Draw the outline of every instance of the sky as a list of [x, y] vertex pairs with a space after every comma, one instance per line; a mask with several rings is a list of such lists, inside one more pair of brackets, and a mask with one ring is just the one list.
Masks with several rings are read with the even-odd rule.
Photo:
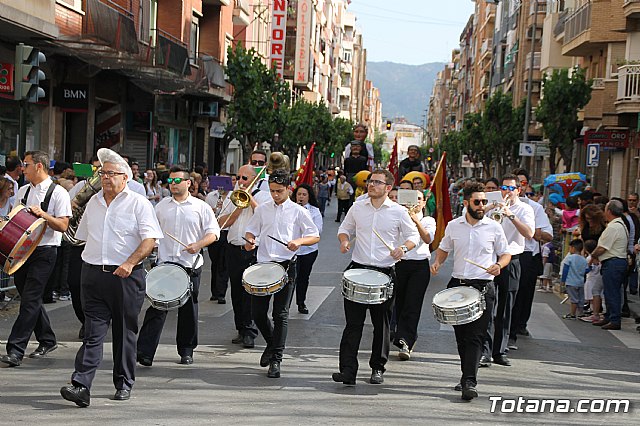
[[372, 0], [353, 0], [347, 9], [356, 15], [356, 28], [360, 30], [363, 36], [364, 46], [367, 51], [367, 61], [387, 61], [413, 65], [435, 62], [450, 62], [452, 49], [459, 47], [459, 38], [469, 17], [473, 13], [475, 4], [472, 0], [398, 0], [394, 1]]

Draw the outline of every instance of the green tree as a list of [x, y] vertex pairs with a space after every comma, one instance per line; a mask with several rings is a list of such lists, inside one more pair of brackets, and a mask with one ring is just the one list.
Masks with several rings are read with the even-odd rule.
[[229, 141], [235, 138], [242, 143], [245, 156], [252, 151], [255, 144], [264, 141], [272, 141], [274, 135], [284, 127], [283, 107], [288, 105], [290, 97], [290, 92], [286, 83], [278, 78], [274, 70], [267, 67], [253, 48], [247, 51], [239, 42], [235, 48], [230, 46], [228, 50], [228, 59], [225, 71], [234, 90], [234, 96], [228, 107], [229, 118], [226, 130], [225, 139]]
[[[517, 166], [519, 160], [518, 151], [524, 121], [523, 106], [514, 108], [511, 96], [500, 91], [496, 91], [487, 101], [482, 116], [482, 128], [483, 136], [481, 153], [483, 165], [493, 157], [497, 164], [497, 175], [501, 176], [509, 170]], [[488, 168], [485, 173], [490, 173]]]
[[551, 173], [556, 173], [556, 152], [559, 152], [567, 170], [571, 170], [574, 145], [574, 140], [577, 135], [578, 121], [578, 110], [584, 107], [591, 100], [591, 81], [586, 80], [585, 69], [575, 68], [569, 77], [569, 69], [554, 70], [552, 74], [543, 80], [543, 91], [544, 95], [536, 109], [536, 120], [542, 124], [544, 133], [549, 140], [550, 151], [549, 164]]
[[462, 157], [463, 135], [461, 131], [452, 131], [444, 134], [440, 143], [440, 152], [447, 152], [447, 160], [446, 158], [447, 165], [451, 171], [453, 176], [459, 176]]

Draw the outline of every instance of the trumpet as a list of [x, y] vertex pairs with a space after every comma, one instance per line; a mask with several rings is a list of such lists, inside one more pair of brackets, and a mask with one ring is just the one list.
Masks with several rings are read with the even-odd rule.
[[501, 224], [505, 216], [505, 210], [504, 212], [505, 207], [509, 207], [511, 203], [507, 200], [500, 204], [494, 203], [494, 206], [499, 206], [498, 208], [493, 210], [490, 214], [489, 217], [494, 220], [500, 224]]

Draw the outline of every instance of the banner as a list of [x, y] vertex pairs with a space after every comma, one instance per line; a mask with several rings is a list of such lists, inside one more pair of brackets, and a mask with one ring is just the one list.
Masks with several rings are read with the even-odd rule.
[[297, 173], [294, 187], [297, 187], [302, 184], [307, 184], [313, 187], [314, 158], [314, 150], [316, 143], [314, 142], [311, 147], [307, 156], [305, 160], [300, 168]]
[[436, 232], [431, 245], [432, 252], [437, 249], [441, 240], [443, 238], [446, 226], [453, 218], [449, 194], [449, 185], [446, 172], [446, 152], [444, 152], [438, 164], [431, 187], [431, 190], [435, 197], [436, 205], [435, 217], [436, 221]]
[[548, 189], [549, 193], [548, 200], [552, 202], [554, 205], [563, 204], [565, 203], [567, 197], [577, 195], [584, 191], [587, 185], [586, 177], [583, 173], [575, 172], [568, 172], [570, 173], [553, 174], [544, 179], [544, 186]]
[[397, 186], [399, 184], [399, 180], [398, 157], [398, 147], [397, 138], [394, 138], [394, 146], [390, 157], [388, 169], [394, 175], [395, 181], [394, 186]]

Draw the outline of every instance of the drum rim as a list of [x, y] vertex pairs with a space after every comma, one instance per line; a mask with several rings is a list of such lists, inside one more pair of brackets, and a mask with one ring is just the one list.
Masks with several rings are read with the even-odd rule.
[[[26, 230], [32, 232], [39, 226], [43, 224], [41, 232], [34, 241], [34, 243], [22, 258], [16, 262], [12, 264], [10, 260], [16, 252], [24, 243], [28, 235], [26, 231], [16, 243], [5, 261], [4, 272], [11, 275], [17, 271], [26, 261], [37, 247], [42, 239], [47, 228], [47, 222], [42, 218], [37, 218]], [[6, 221], [5, 225], [11, 221], [11, 219], [26, 207], [20, 205], [15, 207], [9, 215], [10, 219]], [[0, 230], [1, 232], [4, 227], [4, 224]]]
[[[242, 276], [242, 281], [243, 285], [246, 282], [245, 277], [247, 273], [250, 269], [260, 265], [277, 265], [281, 270], [283, 274], [282, 278], [281, 279], [287, 276], [287, 272], [285, 268], [283, 266], [276, 262], [258, 262], [252, 265], [251, 265], [244, 270]], [[252, 283], [248, 283], [248, 284], [253, 285]]]

